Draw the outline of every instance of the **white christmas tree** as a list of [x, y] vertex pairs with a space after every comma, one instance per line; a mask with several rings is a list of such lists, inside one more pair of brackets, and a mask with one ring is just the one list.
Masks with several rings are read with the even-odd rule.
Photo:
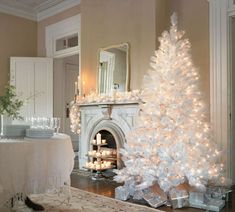
[[219, 179], [223, 181], [225, 179], [222, 175], [223, 164], [219, 163], [220, 159], [220, 155], [213, 141], [207, 115], [207, 111], [202, 99], [202, 95], [199, 91], [198, 81], [199, 79], [198, 73], [192, 62], [190, 51], [191, 46], [187, 39], [182, 39], [184, 33], [177, 30], [177, 18], [174, 13], [171, 18], [171, 27], [169, 32], [165, 31], [159, 39], [160, 46], [151, 59], [151, 69], [144, 78], [141, 98], [143, 102], [140, 106], [140, 113], [138, 119], [137, 127], [128, 135], [124, 148], [120, 150], [125, 166], [123, 169], [116, 171], [115, 181], [124, 182], [124, 186], [131, 192], [145, 189], [157, 183], [163, 191], [167, 192], [172, 188], [176, 187], [182, 183], [186, 183], [203, 191], [208, 183]]

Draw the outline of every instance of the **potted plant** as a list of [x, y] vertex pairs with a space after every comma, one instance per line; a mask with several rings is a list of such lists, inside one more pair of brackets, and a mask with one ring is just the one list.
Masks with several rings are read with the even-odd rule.
[[3, 136], [4, 116], [9, 117], [13, 119], [22, 119], [22, 117], [20, 115], [20, 109], [23, 105], [24, 102], [18, 98], [17, 98], [15, 86], [8, 84], [5, 87], [5, 92], [3, 96], [0, 96], [0, 124], [1, 128], [0, 130], [0, 134], [1, 138]]

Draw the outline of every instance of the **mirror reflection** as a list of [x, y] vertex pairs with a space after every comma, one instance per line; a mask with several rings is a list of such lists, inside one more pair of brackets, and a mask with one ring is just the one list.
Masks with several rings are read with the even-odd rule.
[[109, 46], [105, 48], [99, 49], [98, 56], [98, 89], [97, 89], [99, 93], [107, 93], [105, 94], [112, 92], [114, 89], [118, 91], [128, 91], [129, 85], [129, 45], [126, 43], [121, 43], [123, 44]]

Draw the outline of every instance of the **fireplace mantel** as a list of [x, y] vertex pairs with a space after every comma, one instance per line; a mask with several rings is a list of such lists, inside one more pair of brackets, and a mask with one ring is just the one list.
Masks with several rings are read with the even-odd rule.
[[87, 152], [91, 149], [91, 142], [97, 133], [102, 130], [106, 130], [110, 132], [114, 136], [116, 143], [118, 155], [119, 162], [118, 163], [118, 167], [120, 168], [119, 148], [123, 147], [123, 146], [126, 141], [126, 136], [129, 131], [135, 126], [135, 118], [138, 113], [139, 109], [139, 102], [117, 102], [119, 103], [111, 102], [104, 102], [100, 103], [79, 104], [79, 108], [81, 115], [81, 129], [79, 145], [79, 166], [81, 170], [85, 165], [88, 160], [87, 156]]

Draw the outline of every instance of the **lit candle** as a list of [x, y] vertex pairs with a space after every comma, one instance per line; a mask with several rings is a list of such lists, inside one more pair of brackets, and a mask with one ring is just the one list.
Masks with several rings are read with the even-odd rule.
[[85, 98], [85, 81], [83, 81], [83, 95]]
[[79, 90], [80, 80], [80, 76], [78, 76], [77, 79], [77, 83], [78, 87], [77, 87]]
[[96, 140], [94, 139], [93, 138], [92, 144], [95, 145], [96, 144]]
[[106, 142], [106, 140], [104, 139], [102, 139], [102, 144], [105, 144]]
[[80, 89], [80, 77], [78, 75], [77, 80], [77, 86], [78, 94], [79, 96], [81, 92]]
[[78, 84], [79, 83], [75, 82], [75, 95], [77, 95], [77, 90]]
[[96, 135], [97, 145], [100, 145], [101, 143], [101, 134], [99, 133]]

